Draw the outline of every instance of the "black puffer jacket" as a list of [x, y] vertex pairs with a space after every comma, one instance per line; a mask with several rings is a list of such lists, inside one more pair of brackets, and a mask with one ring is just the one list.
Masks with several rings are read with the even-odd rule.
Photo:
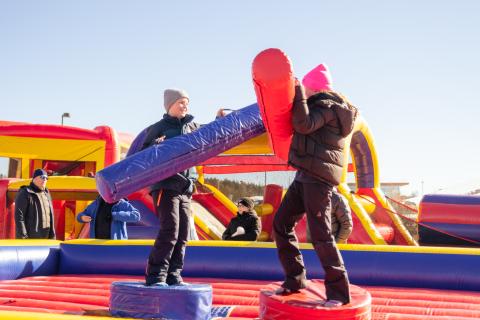
[[[15, 201], [15, 214], [16, 236], [17, 239], [25, 239], [29, 238], [36, 239], [55, 239], [53, 210], [51, 197], [48, 189], [41, 190], [32, 183], [28, 186], [22, 186], [18, 192]], [[42, 210], [39, 195], [43, 191], [47, 196], [50, 207], [50, 229], [46, 231], [41, 229], [42, 221]]]
[[[238, 213], [236, 217], [232, 218], [227, 228], [224, 232], [222, 236], [222, 240], [236, 240], [255, 241], [260, 233], [261, 231], [261, 223], [260, 219], [254, 211], [249, 211], [242, 214]], [[238, 227], [243, 227], [245, 231], [245, 234], [241, 235], [232, 236], [237, 230]]]
[[289, 154], [289, 164], [315, 178], [334, 186], [339, 184], [342, 172], [343, 160], [343, 151], [346, 137], [353, 131], [354, 124], [358, 113], [356, 108], [335, 94], [327, 92], [318, 93], [306, 100], [303, 87], [297, 86], [294, 104], [292, 121], [294, 132]]
[[[147, 130], [147, 134], [144, 140], [141, 150], [145, 149], [154, 144], [156, 139], [163, 136], [167, 139], [192, 132], [198, 129], [201, 126], [193, 121], [194, 116], [187, 114], [184, 118], [180, 119], [171, 116], [167, 114], [164, 114], [163, 119], [152, 125]], [[192, 193], [194, 184], [193, 183], [191, 169], [189, 169], [158, 182], [151, 186], [151, 191], [162, 189], [168, 189], [183, 193]]]

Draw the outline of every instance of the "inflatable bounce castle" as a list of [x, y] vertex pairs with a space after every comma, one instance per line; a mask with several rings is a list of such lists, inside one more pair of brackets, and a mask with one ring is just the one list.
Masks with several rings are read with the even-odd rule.
[[[113, 316], [144, 318], [193, 319], [382, 319], [463, 320], [480, 318], [480, 277], [476, 271], [480, 265], [480, 250], [473, 248], [420, 247], [409, 234], [380, 189], [379, 165], [373, 137], [365, 120], [359, 116], [353, 132], [346, 141], [342, 179], [339, 189], [347, 198], [354, 214], [354, 230], [348, 244], [339, 245], [352, 283], [352, 303], [338, 308], [324, 308], [321, 303], [325, 298], [322, 281], [324, 273], [310, 244], [300, 244], [310, 281], [309, 289], [282, 298], [272, 294], [283, 277], [273, 242], [241, 242], [215, 241], [236, 211], [235, 205], [218, 190], [204, 182], [204, 174], [289, 170], [285, 153], [291, 129], [271, 120], [271, 103], [281, 106], [277, 111], [281, 114], [291, 109], [293, 76], [280, 67], [272, 69], [279, 60], [290, 64], [287, 56], [277, 49], [269, 49], [259, 55], [253, 65], [254, 86], [260, 101], [205, 126], [191, 134], [171, 139], [138, 153], [138, 140], [134, 140], [128, 157], [120, 161], [121, 144], [114, 130], [104, 127], [91, 130], [55, 126], [6, 123], [0, 124], [0, 155], [22, 160], [10, 166], [17, 179], [0, 179], [0, 235], [5, 239], [13, 239], [14, 198], [19, 186], [28, 182], [34, 169], [40, 166], [52, 171], [49, 187], [55, 202], [55, 216], [58, 236], [72, 240], [0, 240], [0, 318], [17, 319], [109, 319]], [[153, 212], [150, 196], [145, 188], [153, 182], [191, 166], [197, 166], [203, 191], [194, 195], [195, 224], [201, 241], [189, 241], [183, 274], [190, 285], [184, 287], [146, 288], [143, 284], [145, 263], [153, 243], [152, 237], [158, 228], [158, 219]], [[85, 236], [84, 226], [76, 223], [74, 217], [99, 193], [110, 201], [126, 196], [142, 211], [142, 221], [129, 227], [130, 240], [75, 239]], [[458, 232], [453, 225], [460, 224], [464, 237], [473, 237], [474, 224], [466, 215], [453, 218], [442, 210], [442, 204], [449, 204], [451, 209], [476, 212], [471, 206], [479, 203], [433, 197], [425, 198], [419, 220], [440, 229], [447, 226], [452, 234]], [[271, 221], [284, 193], [280, 186], [270, 185], [265, 188], [264, 203], [257, 208], [264, 224], [263, 240], [271, 240]], [[346, 182], [349, 171], [356, 176], [357, 190], [350, 190]], [[305, 221], [297, 225], [298, 238], [304, 237]], [[421, 237], [427, 244], [431, 241], [421, 230]], [[38, 150], [30, 148], [30, 144], [39, 146]]]

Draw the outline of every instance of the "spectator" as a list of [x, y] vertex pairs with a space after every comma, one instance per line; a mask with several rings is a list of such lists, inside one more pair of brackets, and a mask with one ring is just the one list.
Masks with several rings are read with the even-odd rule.
[[254, 210], [254, 203], [251, 199], [247, 198], [243, 198], [238, 201], [237, 205], [238, 209], [237, 216], [232, 218], [228, 226], [224, 232], [222, 236], [222, 240], [237, 240], [256, 241], [261, 231], [261, 222], [259, 218]]
[[77, 216], [77, 221], [85, 223], [90, 223], [90, 238], [123, 240], [128, 238], [126, 223], [129, 222], [136, 222], [140, 220], [140, 212], [126, 200], [122, 199], [114, 203], [107, 203], [102, 197], [98, 196], [87, 208]]
[[[331, 213], [331, 231], [336, 243], [345, 244], [352, 231], [353, 227], [353, 222], [350, 207], [345, 197], [333, 188], [331, 204], [332, 208]], [[307, 241], [311, 242], [312, 240], [308, 223], [306, 229], [307, 237]]]
[[54, 221], [52, 201], [49, 191], [46, 187], [48, 178], [46, 170], [41, 169], [35, 169], [31, 183], [27, 186], [22, 186], [18, 192], [15, 201], [15, 213], [16, 235], [17, 239], [55, 239]]
[[336, 190], [334, 189], [332, 193], [332, 211], [331, 215], [332, 233], [335, 239], [336, 243], [345, 244], [352, 231], [353, 227], [353, 222], [350, 207], [346, 198]]

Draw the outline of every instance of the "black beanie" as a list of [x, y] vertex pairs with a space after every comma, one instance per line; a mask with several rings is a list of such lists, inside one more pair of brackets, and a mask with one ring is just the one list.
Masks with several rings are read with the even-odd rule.
[[38, 168], [40, 169], [36, 169], [33, 174], [32, 179], [32, 180], [39, 176], [48, 176], [47, 172], [45, 170]]
[[254, 208], [254, 202], [250, 198], [244, 197], [245, 198], [241, 198], [237, 203], [237, 204], [241, 204], [248, 208], [249, 210], [253, 210]]

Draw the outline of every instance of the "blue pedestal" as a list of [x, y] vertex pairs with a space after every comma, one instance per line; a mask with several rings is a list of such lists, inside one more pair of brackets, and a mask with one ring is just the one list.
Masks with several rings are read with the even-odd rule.
[[123, 317], [146, 318], [157, 318], [173, 320], [209, 320], [211, 315], [212, 295], [212, 286], [205, 284], [191, 284], [184, 286], [169, 286], [165, 287], [145, 286], [143, 282], [113, 282], [111, 286], [110, 311], [113, 316]]

